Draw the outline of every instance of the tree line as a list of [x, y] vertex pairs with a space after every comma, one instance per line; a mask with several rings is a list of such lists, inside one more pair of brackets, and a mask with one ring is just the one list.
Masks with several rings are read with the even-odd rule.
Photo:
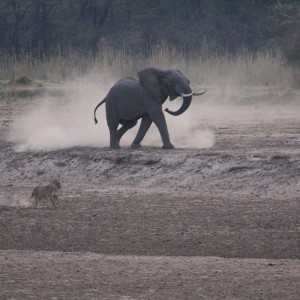
[[17, 56], [25, 54], [41, 57], [46, 57], [59, 52], [63, 54], [66, 49], [75, 49], [79, 51], [97, 53], [101, 50], [99, 46], [103, 40], [114, 49], [127, 51], [133, 54], [137, 53], [149, 54], [152, 45], [163, 40], [174, 48], [182, 50], [189, 56], [200, 51], [208, 55], [212, 52], [217, 53], [227, 53], [233, 55], [241, 51], [247, 51], [254, 53], [271, 49], [280, 49], [285, 56], [287, 61], [300, 67], [300, 5], [298, 0], [247, 0], [243, 1], [235, 0], [142, 0], [1, 0], [0, 5], [0, 51]]

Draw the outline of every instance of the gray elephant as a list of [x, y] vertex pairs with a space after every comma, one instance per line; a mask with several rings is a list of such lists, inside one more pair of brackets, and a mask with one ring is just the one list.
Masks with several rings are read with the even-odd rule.
[[[177, 111], [173, 112], [167, 109], [165, 111], [172, 115], [176, 116], [181, 114], [187, 110], [190, 105], [193, 96], [199, 96], [206, 92], [199, 93], [193, 92], [189, 85], [189, 80], [178, 70], [161, 70], [154, 68], [147, 68], [138, 72], [138, 80], [131, 77], [127, 77], [118, 81], [110, 90], [105, 98], [96, 107], [94, 111], [94, 120], [97, 124], [96, 111], [101, 104], [106, 103], [106, 116], [110, 134], [110, 148], [115, 149], [120, 149], [119, 143], [122, 136], [130, 129], [135, 126], [140, 118], [142, 119], [138, 132], [130, 148], [139, 148], [144, 137], [153, 121], [160, 133], [163, 144], [162, 149], [170, 149], [174, 148], [170, 140], [166, 122], [164, 114], [162, 110], [162, 105], [169, 95], [171, 101], [180, 96], [184, 98], [182, 105]], [[119, 124], [123, 125], [118, 129]]]

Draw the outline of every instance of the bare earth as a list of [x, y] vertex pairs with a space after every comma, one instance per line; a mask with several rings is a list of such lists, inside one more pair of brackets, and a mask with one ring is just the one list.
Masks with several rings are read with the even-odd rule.
[[[241, 105], [219, 108], [221, 113], [211, 116], [209, 107], [203, 106], [203, 116], [199, 116], [199, 127], [214, 130], [215, 142], [213, 147], [205, 149], [185, 149], [163, 150], [157, 147], [146, 147], [136, 150], [125, 148], [118, 151], [94, 147], [78, 147], [53, 151], [25, 152], [15, 152], [13, 143], [7, 141], [7, 133], [11, 125], [33, 101], [0, 101], [0, 110], [0, 299], [300, 299], [300, 101], [287, 105], [269, 104], [265, 107]], [[59, 207], [55, 211], [46, 200], [39, 209], [34, 209], [30, 196], [34, 186], [40, 183], [47, 183], [51, 177], [59, 177], [62, 184]]]

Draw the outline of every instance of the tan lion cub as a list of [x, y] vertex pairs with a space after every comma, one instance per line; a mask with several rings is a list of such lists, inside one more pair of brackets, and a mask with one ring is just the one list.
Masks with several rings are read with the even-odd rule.
[[45, 186], [39, 186], [35, 187], [32, 193], [31, 198], [34, 197], [34, 198], [36, 202], [36, 209], [38, 205], [38, 204], [41, 199], [50, 199], [51, 202], [54, 208], [56, 208], [57, 207], [55, 201], [56, 200], [58, 200], [58, 193], [61, 188], [61, 185], [59, 181], [57, 180], [53, 180], [49, 185]]

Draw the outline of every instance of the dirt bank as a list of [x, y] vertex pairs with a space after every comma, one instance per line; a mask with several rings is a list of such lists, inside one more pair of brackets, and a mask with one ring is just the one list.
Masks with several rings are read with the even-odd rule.
[[[0, 257], [1, 297], [5, 299], [12, 298], [60, 298], [151, 299], [218, 299], [222, 298], [255, 299], [297, 299], [299, 295], [300, 273], [299, 233], [300, 160], [300, 131], [299, 106], [287, 107], [271, 107], [265, 114], [261, 107], [238, 106], [221, 108], [213, 115], [211, 107], [202, 106], [203, 115], [197, 126], [213, 130], [215, 143], [212, 147], [203, 149], [181, 148], [169, 151], [165, 151], [157, 147], [146, 147], [136, 150], [125, 148], [115, 152], [105, 148], [83, 146], [50, 151], [34, 151], [15, 152], [16, 144], [7, 140], [10, 127], [29, 107], [38, 103], [32, 101], [7, 102], [1, 101], [0, 170]], [[52, 177], [59, 177], [63, 187], [58, 210], [53, 210], [46, 201], [40, 209], [32, 208], [31, 192], [34, 185], [47, 183]]]

